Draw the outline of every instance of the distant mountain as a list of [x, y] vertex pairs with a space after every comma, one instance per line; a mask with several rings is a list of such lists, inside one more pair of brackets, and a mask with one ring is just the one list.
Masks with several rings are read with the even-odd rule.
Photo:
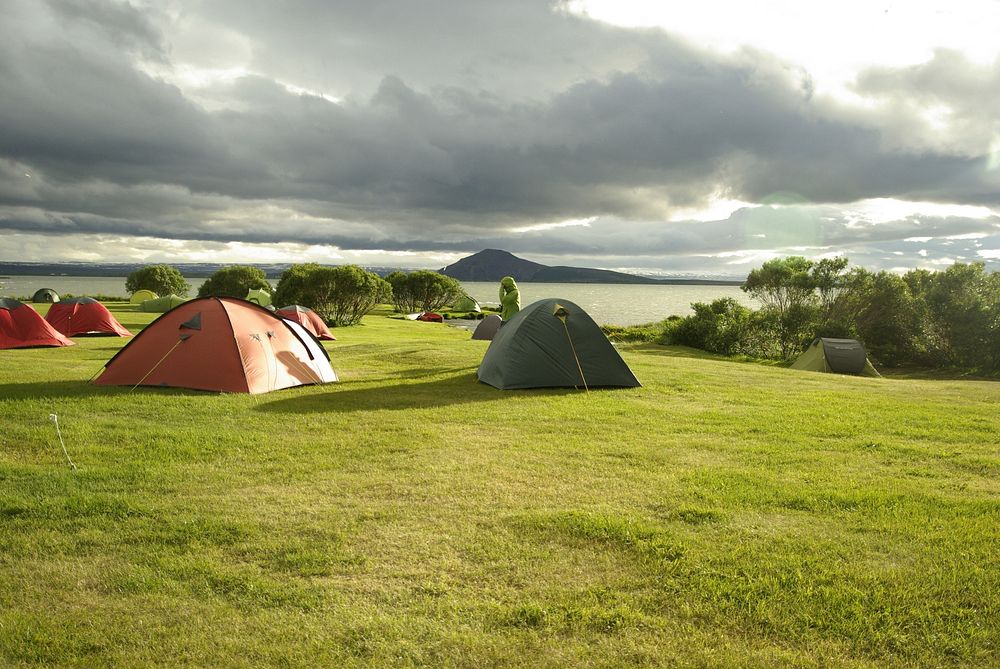
[[532, 281], [539, 272], [550, 268], [545, 265], [519, 258], [506, 251], [493, 249], [485, 249], [445, 267], [440, 270], [442, 274], [466, 281], [498, 281], [507, 275], [518, 281]]
[[562, 266], [548, 266], [520, 258], [506, 251], [494, 249], [486, 249], [458, 261], [439, 270], [443, 274], [465, 281], [498, 281], [505, 276], [512, 276], [516, 281], [547, 283], [588, 283], [686, 285], [699, 284], [722, 285], [740, 285], [742, 281], [701, 279], [658, 279], [608, 270]]
[[654, 284], [663, 283], [663, 281], [648, 277], [607, 270], [564, 266], [551, 266], [541, 270], [530, 280], [534, 282], [563, 283], [611, 283], [634, 284]]

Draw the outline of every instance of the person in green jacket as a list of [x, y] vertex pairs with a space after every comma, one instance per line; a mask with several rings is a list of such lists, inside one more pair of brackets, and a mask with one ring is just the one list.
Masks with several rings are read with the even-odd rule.
[[503, 321], [507, 321], [520, 311], [521, 306], [519, 292], [515, 281], [511, 276], [506, 276], [501, 279], [499, 293], [501, 308], [501, 317]]

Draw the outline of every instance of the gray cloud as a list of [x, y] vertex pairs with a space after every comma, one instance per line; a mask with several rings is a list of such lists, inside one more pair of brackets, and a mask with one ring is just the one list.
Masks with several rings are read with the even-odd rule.
[[[844, 214], [830, 205], [877, 197], [1000, 205], [1000, 170], [990, 169], [990, 146], [968, 140], [996, 133], [996, 85], [984, 94], [978, 87], [996, 82], [1000, 68], [979, 68], [945, 52], [919, 69], [870, 71], [859, 79], [858, 90], [885, 105], [859, 110], [815, 95], [807, 73], [752, 49], [725, 56], [702, 51], [658, 30], [622, 30], [570, 15], [547, 2], [422, 4], [298, 2], [288, 4], [197, 2], [171, 14], [139, 11], [129, 4], [58, 1], [44, 6], [18, 2], [0, 34], [0, 229], [32, 233], [141, 235], [179, 240], [323, 243], [345, 248], [463, 252], [494, 246], [522, 252], [605, 259], [803, 246], [845, 248], [915, 237], [993, 231], [994, 220], [916, 218], [875, 226], [848, 226]], [[149, 73], [195, 63], [217, 66], [226, 59], [184, 35], [194, 29], [224, 30], [228, 39], [248, 43], [253, 73], [213, 83], [196, 94]], [[757, 203], [789, 191], [813, 207], [748, 209], [716, 223], [663, 223], [677, 208], [697, 206], [717, 195]], [[921, 113], [931, 103], [947, 103], [955, 122], [946, 141], [933, 135]], [[595, 216], [601, 224], [516, 234], [515, 226]], [[339, 96], [339, 103], [298, 91], [303, 88]]]

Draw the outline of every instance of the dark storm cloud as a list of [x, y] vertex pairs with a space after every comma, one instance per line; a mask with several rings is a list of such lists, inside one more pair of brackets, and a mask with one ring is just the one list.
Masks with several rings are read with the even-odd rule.
[[[930, 142], [916, 107], [904, 111], [913, 146], [887, 141], [895, 120], [883, 109], [861, 111], [816, 98], [807, 74], [763, 53], [746, 50], [727, 57], [700, 51], [657, 30], [623, 30], [572, 16], [545, 2], [479, 3], [202, 2], [170, 15], [136, 10], [131, 4], [60, 1], [18, 4], [0, 28], [0, 99], [0, 228], [24, 232], [134, 234], [181, 240], [326, 243], [352, 249], [475, 251], [487, 246], [587, 256], [724, 251], [801, 244], [820, 246], [893, 240], [930, 226], [934, 235], [981, 231], [980, 222], [912, 220], [893, 226], [850, 227], [834, 214], [822, 220], [816, 210], [751, 209], [710, 225], [651, 223], [718, 194], [755, 203], [786, 191], [809, 203], [845, 203], [875, 196], [998, 204], [998, 171], [987, 169], [988, 150], [970, 151], [960, 138]], [[926, 70], [870, 72], [858, 82], [861, 90], [891, 102], [927, 85], [984, 133], [996, 123], [975, 104], [995, 104], [995, 97], [973, 97], [976, 86], [997, 75], [954, 60], [927, 64]], [[175, 67], [179, 58], [198, 60], [201, 46], [184, 45], [183, 30], [197, 26], [241, 34], [250, 44], [253, 72], [194, 92], [155, 75], [156, 66]], [[601, 225], [511, 235], [508, 229], [522, 224], [601, 216]], [[339, 96], [338, 104], [295, 87]], [[969, 81], [948, 87], [947, 79], [964, 74]]]

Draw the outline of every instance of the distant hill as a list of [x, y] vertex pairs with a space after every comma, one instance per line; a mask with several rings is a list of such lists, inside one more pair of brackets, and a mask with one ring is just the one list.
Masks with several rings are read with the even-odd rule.
[[497, 281], [506, 276], [510, 276], [519, 281], [534, 281], [534, 278], [540, 271], [550, 269], [548, 266], [520, 258], [506, 251], [494, 249], [485, 249], [445, 267], [440, 270], [442, 274], [466, 281]]
[[516, 281], [547, 283], [587, 283], [632, 284], [689, 285], [695, 284], [722, 285], [740, 285], [742, 281], [701, 279], [658, 279], [608, 270], [562, 266], [549, 266], [523, 259], [503, 250], [486, 249], [458, 261], [439, 270], [443, 274], [465, 281], [498, 281], [505, 276], [512, 276]]

